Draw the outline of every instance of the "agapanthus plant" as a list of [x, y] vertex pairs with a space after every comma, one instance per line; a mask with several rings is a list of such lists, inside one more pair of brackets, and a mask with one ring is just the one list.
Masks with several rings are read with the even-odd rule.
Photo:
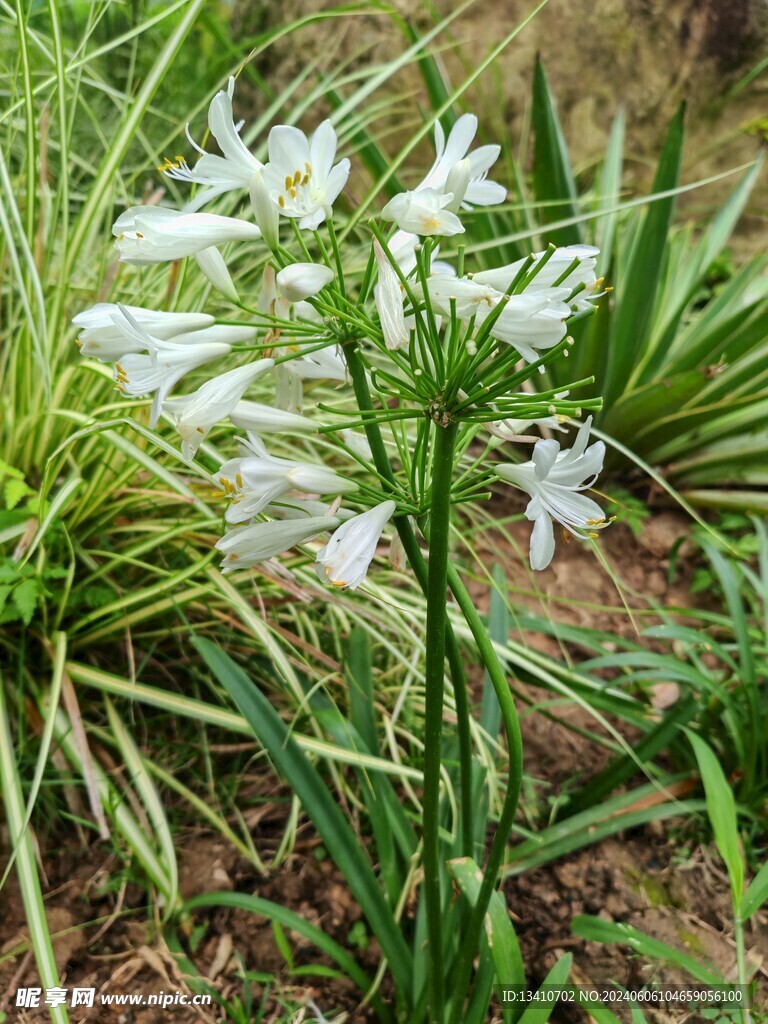
[[[300, 544], [314, 555], [319, 579], [331, 588], [363, 587], [385, 533], [395, 531], [405, 559], [427, 600], [422, 868], [430, 983], [421, 1004], [432, 1024], [459, 1021], [483, 922], [514, 817], [520, 781], [520, 740], [509, 687], [478, 615], [447, 555], [455, 505], [484, 499], [499, 481], [527, 495], [526, 517], [532, 521], [531, 568], [545, 570], [555, 552], [554, 521], [580, 540], [595, 537], [606, 522], [598, 504], [584, 494], [602, 468], [603, 444], [588, 445], [591, 411], [600, 400], [581, 396], [591, 377], [554, 390], [537, 390], [542, 368], [570, 353], [569, 322], [594, 312], [597, 250], [588, 246], [549, 248], [508, 266], [472, 271], [468, 209], [504, 202], [505, 189], [487, 177], [500, 151], [492, 145], [470, 151], [478, 123], [470, 114], [459, 118], [447, 139], [436, 124], [436, 161], [418, 185], [393, 198], [347, 243], [339, 244], [335, 224], [351, 170], [348, 159], [337, 160], [337, 136], [327, 120], [308, 138], [296, 126], [276, 125], [268, 135], [266, 163], [249, 152], [234, 121], [232, 80], [211, 102], [208, 123], [221, 154], [198, 150], [194, 167], [179, 157], [160, 168], [168, 176], [197, 189], [183, 209], [133, 206], [118, 217], [113, 231], [122, 261], [142, 265], [191, 257], [240, 316], [217, 324], [209, 315], [101, 305], [77, 316], [83, 355], [114, 363], [117, 389], [128, 397], [152, 397], [151, 425], [167, 419], [180, 434], [182, 459], [213, 458], [205, 438], [225, 420], [232, 424], [233, 455], [213, 470], [227, 528], [218, 543], [224, 571], [248, 571]], [[445, 607], [448, 586], [460, 604], [500, 699], [510, 753], [509, 786], [480, 886], [455, 958], [446, 964], [440, 912], [445, 898], [439, 816], [444, 673], [448, 657], [461, 731], [461, 831], [465, 856], [473, 856], [471, 751], [466, 680]], [[242, 297], [218, 247], [229, 241], [255, 248], [265, 263], [260, 296]], [[280, 458], [269, 452], [268, 434], [314, 434], [321, 440], [314, 460]], [[241, 192], [247, 211], [238, 219], [199, 210], [224, 192]], [[221, 359], [220, 371], [187, 394], [176, 393], [185, 375]], [[333, 400], [305, 409], [306, 382], [329, 381]], [[572, 448], [547, 436], [554, 426], [562, 437], [569, 421], [581, 421]], [[257, 378], [262, 399], [265, 380], [273, 380], [273, 404], [247, 397]], [[453, 264], [436, 259], [442, 239], [455, 246]], [[450, 974], [452, 999], [446, 1004], [445, 979]]]

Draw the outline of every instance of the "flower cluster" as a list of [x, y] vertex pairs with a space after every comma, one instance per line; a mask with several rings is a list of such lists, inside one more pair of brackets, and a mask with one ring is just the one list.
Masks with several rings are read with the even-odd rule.
[[[603, 467], [603, 443], [588, 444], [591, 418], [584, 419], [570, 450], [551, 438], [523, 433], [535, 425], [546, 435], [598, 403], [571, 401], [568, 388], [535, 390], [532, 386], [555, 357], [569, 354], [568, 320], [589, 315], [602, 286], [595, 273], [598, 250], [590, 246], [552, 247], [501, 267], [465, 272], [463, 218], [474, 209], [505, 202], [506, 189], [487, 177], [499, 155], [498, 145], [473, 146], [478, 119], [465, 113], [447, 136], [435, 123], [436, 161], [417, 185], [391, 198], [370, 225], [368, 270], [350, 272], [333, 226], [334, 205], [347, 185], [351, 162], [336, 159], [338, 139], [330, 120], [319, 125], [310, 138], [293, 125], [277, 125], [268, 133], [264, 163], [252, 153], [233, 114], [234, 79], [210, 103], [207, 127], [220, 152], [206, 152], [186, 134], [198, 157], [192, 167], [180, 156], [159, 168], [168, 178], [196, 189], [182, 210], [152, 205], [129, 207], [114, 221], [115, 244], [123, 263], [145, 266], [193, 257], [212, 286], [250, 318], [237, 326], [204, 313], [165, 312], [105, 302], [75, 316], [82, 356], [113, 364], [117, 391], [129, 398], [151, 397], [150, 428], [165, 419], [176, 425], [184, 461], [194, 460], [214, 426], [227, 418], [241, 433], [239, 455], [223, 462], [215, 473], [229, 529], [218, 543], [224, 571], [250, 567], [330, 532], [330, 539], [315, 552], [320, 579], [335, 587], [355, 588], [363, 582], [389, 520], [412, 515], [418, 522], [428, 506], [433, 432], [455, 422], [461, 431], [454, 501], [471, 500], [497, 478], [528, 494], [527, 518], [533, 522], [530, 558], [533, 569], [545, 569], [554, 554], [554, 521], [582, 540], [607, 524], [598, 505], [583, 494]], [[276, 457], [264, 445], [263, 434], [318, 435], [353, 467], [347, 474], [309, 459]], [[260, 296], [252, 309], [242, 301], [221, 248], [228, 243], [244, 243], [265, 263]], [[315, 381], [325, 381], [345, 395], [354, 383], [355, 406], [304, 414]], [[387, 475], [371, 464], [370, 431], [390, 428], [389, 447], [400, 472]], [[247, 357], [185, 394], [174, 393], [186, 374], [236, 354]], [[248, 202], [250, 216], [224, 216], [201, 209], [227, 193], [239, 194]], [[531, 460], [485, 461], [500, 444], [534, 444]], [[269, 405], [245, 397], [258, 378], [271, 379], [274, 397]], [[459, 268], [438, 259], [440, 238], [458, 240]], [[365, 371], [352, 381], [347, 358], [352, 348], [363, 355]], [[483, 459], [465, 455], [479, 437], [486, 447]], [[296, 255], [280, 238], [289, 221]], [[375, 396], [376, 402], [361, 402], [361, 388]], [[335, 425], [327, 419], [342, 414], [347, 422]], [[373, 470], [362, 480], [360, 465]], [[219, 457], [206, 445], [207, 459]]]

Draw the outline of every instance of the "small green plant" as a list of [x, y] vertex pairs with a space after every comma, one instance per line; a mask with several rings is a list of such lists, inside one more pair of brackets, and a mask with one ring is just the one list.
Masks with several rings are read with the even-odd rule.
[[763, 1013], [753, 1016], [751, 1009], [738, 1004], [751, 1002], [750, 983], [752, 979], [745, 952], [745, 926], [768, 899], [768, 863], [763, 863], [750, 883], [746, 883], [747, 869], [740, 840], [739, 815], [732, 788], [713, 751], [695, 732], [686, 730], [686, 736], [692, 747], [699, 770], [706, 798], [706, 810], [718, 851], [725, 865], [730, 882], [736, 955], [735, 974], [737, 990], [728, 985], [728, 976], [705, 961], [653, 939], [633, 927], [584, 916], [576, 917], [571, 925], [575, 934], [592, 941], [625, 944], [635, 953], [649, 960], [669, 964], [693, 979], [692, 985], [712, 986], [716, 990], [726, 987], [732, 991], [723, 991], [720, 1005], [697, 1007], [702, 1020], [748, 1023], [760, 1019]]

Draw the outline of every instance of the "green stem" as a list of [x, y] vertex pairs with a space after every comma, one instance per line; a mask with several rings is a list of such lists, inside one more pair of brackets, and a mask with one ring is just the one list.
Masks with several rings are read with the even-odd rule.
[[449, 586], [472, 633], [498, 699], [506, 732], [509, 755], [509, 768], [507, 790], [477, 899], [464, 934], [458, 958], [452, 971], [453, 987], [456, 996], [451, 1016], [451, 1024], [458, 1024], [462, 1017], [463, 1001], [462, 995], [468, 987], [472, 963], [476, 952], [485, 915], [496, 884], [517, 808], [522, 778], [522, 741], [519, 723], [514, 701], [506, 676], [481, 617], [455, 568], [449, 565], [447, 576]]
[[446, 598], [450, 525], [450, 504], [454, 452], [457, 424], [451, 423], [445, 427], [435, 426], [432, 492], [429, 519], [430, 526], [426, 626], [424, 755], [423, 762], [423, 864], [431, 991], [429, 1018], [432, 1024], [443, 1024], [443, 1010], [445, 998], [445, 982], [442, 959], [442, 904], [440, 886], [440, 852], [439, 819], [441, 753], [446, 643]]
[[[737, 981], [739, 985], [743, 986], [747, 985], [746, 970], [744, 924], [742, 920], [739, 907], [734, 903], [734, 932], [736, 944], [737, 968]], [[748, 1009], [743, 1009], [741, 1014], [742, 1020], [742, 1024], [750, 1024], [751, 1020], [751, 1015]]]
[[[462, 852], [466, 856], [473, 856], [472, 766], [470, 719], [467, 681], [460, 649], [452, 627], [447, 623], [446, 648], [456, 704], [458, 740], [459, 744]], [[394, 522], [408, 561], [424, 594], [427, 595], [428, 583], [427, 566], [409, 518], [403, 515], [395, 517]], [[358, 406], [362, 413], [375, 410], [369, 392], [364, 365], [356, 343], [347, 343], [344, 348]], [[393, 492], [398, 488], [383, 440], [379, 424], [369, 420], [364, 427], [377, 471], [383, 480], [388, 483]]]

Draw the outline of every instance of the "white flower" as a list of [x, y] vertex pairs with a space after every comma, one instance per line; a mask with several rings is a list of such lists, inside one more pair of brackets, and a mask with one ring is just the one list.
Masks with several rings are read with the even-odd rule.
[[252, 518], [268, 505], [288, 492], [293, 491], [315, 494], [338, 494], [357, 489], [356, 484], [343, 478], [332, 469], [319, 465], [278, 458], [269, 453], [258, 437], [251, 434], [248, 441], [241, 444], [242, 456], [223, 463], [217, 476], [222, 489], [222, 494], [232, 501], [225, 514], [228, 523], [240, 523]]
[[[492, 336], [513, 346], [525, 360], [532, 362], [538, 360], [540, 351], [553, 347], [566, 335], [565, 321], [571, 313], [571, 309], [564, 301], [571, 292], [568, 287], [550, 288], [512, 295], [491, 328]], [[436, 275], [428, 279], [427, 286], [434, 309], [447, 315], [451, 313], [451, 300], [455, 301], [456, 315], [463, 320], [475, 318], [475, 325], [478, 330], [489, 315], [504, 298], [504, 294], [474, 275], [472, 279]]]
[[276, 279], [277, 288], [285, 299], [292, 303], [305, 300], [315, 295], [333, 280], [334, 274], [332, 270], [325, 265], [312, 263], [294, 263], [277, 272]]
[[261, 359], [221, 374], [215, 378], [206, 382], [192, 394], [165, 401], [164, 410], [175, 416], [177, 429], [182, 438], [182, 457], [190, 462], [212, 427], [221, 420], [229, 416], [253, 381], [274, 366], [274, 359]]
[[254, 176], [261, 171], [263, 164], [253, 156], [243, 142], [239, 133], [243, 123], [235, 126], [232, 103], [235, 80], [230, 76], [227, 91], [219, 91], [210, 103], [208, 118], [209, 129], [218, 144], [223, 156], [207, 153], [191, 139], [187, 125], [187, 134], [190, 142], [201, 155], [194, 168], [190, 169], [183, 157], [167, 161], [158, 169], [171, 178], [204, 186], [186, 205], [186, 211], [196, 211], [216, 196], [237, 189], [249, 189]]
[[[129, 352], [145, 351], [146, 345], [130, 337], [119, 324], [126, 322], [116, 303], [98, 303], [74, 317], [72, 322], [80, 331], [78, 342], [82, 356], [95, 358], [102, 362], [113, 362]], [[157, 311], [140, 307], [123, 305], [139, 326], [153, 337], [165, 340], [201, 330], [214, 324], [214, 318], [206, 314]]]
[[392, 351], [408, 344], [409, 336], [404, 314], [402, 285], [384, 250], [375, 238], [373, 244], [379, 279], [374, 291], [375, 302], [379, 315], [386, 347]]
[[[596, 279], [595, 269], [599, 248], [587, 245], [572, 245], [558, 248], [550, 255], [547, 251], [534, 254], [534, 260], [527, 273], [529, 280], [525, 288], [526, 293], [545, 291], [554, 287], [566, 290], [566, 300], [573, 290], [582, 285], [574, 301], [574, 308], [579, 309], [587, 308], [592, 300], [600, 296], [596, 293], [603, 279]], [[474, 282], [502, 291], [506, 290], [517, 276], [526, 261], [522, 259], [503, 267], [473, 274]], [[575, 260], [579, 261], [577, 266], [566, 273]]]
[[276, 250], [279, 243], [279, 212], [271, 198], [268, 187], [264, 179], [264, 171], [260, 170], [254, 174], [249, 187], [249, 193], [255, 220], [262, 232], [264, 240], [271, 250]]
[[449, 209], [454, 199], [452, 194], [442, 194], [431, 188], [425, 188], [418, 191], [400, 193], [388, 202], [382, 211], [382, 216], [386, 219], [394, 221], [401, 230], [423, 236], [449, 236], [464, 232], [464, 228], [456, 214]]
[[486, 175], [499, 156], [500, 145], [481, 146], [467, 157], [467, 153], [477, 131], [477, 118], [469, 113], [459, 117], [452, 129], [446, 142], [443, 129], [439, 122], [435, 121], [435, 135], [436, 159], [432, 167], [416, 190], [432, 189], [440, 193], [450, 192], [457, 181], [457, 175], [449, 185], [450, 174], [466, 159], [469, 166], [460, 171], [461, 177], [467, 176], [468, 180], [460, 200], [466, 206], [485, 206], [505, 202], [506, 190], [499, 184], [486, 180]]
[[133, 316], [128, 307], [118, 304], [116, 313], [112, 315], [113, 326], [123, 338], [124, 353], [116, 363], [114, 374], [118, 390], [126, 396], [135, 397], [156, 393], [150, 415], [150, 426], [154, 428], [159, 417], [160, 408], [174, 386], [187, 373], [211, 360], [228, 354], [233, 344], [250, 340], [255, 336], [255, 329], [247, 326], [214, 325], [183, 334], [178, 334], [172, 339], [166, 340], [150, 335]]
[[290, 433], [315, 433], [318, 428], [317, 423], [305, 417], [273, 407], [247, 400], [243, 400], [238, 403], [230, 414], [230, 419], [234, 425], [244, 430], [253, 432], [257, 434], [281, 432]]
[[518, 442], [524, 440], [536, 440], [526, 436], [526, 431], [532, 426], [539, 428], [553, 429], [561, 431], [566, 428], [562, 424], [568, 421], [567, 417], [554, 415], [534, 420], [508, 419], [485, 423], [485, 427], [493, 438], [488, 442], [490, 447], [495, 448], [506, 442]]
[[333, 514], [340, 522], [355, 516], [356, 512], [338, 506], [338, 498], [330, 506], [327, 501], [292, 497], [285, 497], [270, 505], [265, 510], [270, 516], [280, 519], [304, 519]]
[[316, 130], [310, 143], [305, 134], [295, 127], [283, 125], [276, 126], [271, 129], [268, 141], [269, 160], [264, 171], [264, 179], [273, 200], [285, 216], [299, 220], [299, 228], [313, 230], [330, 215], [333, 203], [345, 185], [350, 171], [349, 159], [344, 159], [334, 166], [338, 138], [329, 120], [325, 120]]
[[260, 229], [254, 224], [239, 219], [204, 213], [191, 213], [147, 205], [131, 207], [118, 217], [113, 227], [113, 236], [122, 261], [136, 265], [149, 265], [183, 258], [228, 241], [240, 241], [255, 240], [261, 237]]
[[225, 555], [221, 565], [222, 572], [228, 572], [236, 569], [251, 567], [335, 527], [339, 524], [339, 518], [335, 516], [325, 516], [258, 523], [233, 529], [218, 541], [215, 547]]
[[114, 376], [117, 390], [126, 397], [140, 397], [155, 393], [150, 415], [150, 427], [154, 428], [158, 421], [161, 407], [172, 389], [186, 374], [212, 360], [227, 355], [230, 351], [229, 344], [213, 343], [190, 346], [158, 341], [150, 350], [149, 354], [130, 352], [123, 356], [115, 365]]
[[[288, 374], [304, 379], [335, 380], [341, 382], [347, 382], [347, 369], [345, 360], [340, 346], [332, 344], [306, 353], [298, 358], [292, 359], [280, 364]], [[298, 347], [298, 351], [314, 348], [311, 342], [304, 346]]]
[[365, 580], [370, 563], [374, 556], [382, 531], [396, 509], [395, 501], [388, 500], [344, 523], [334, 532], [327, 545], [317, 553], [318, 575], [333, 586], [354, 589]]
[[534, 570], [545, 569], [551, 561], [555, 547], [553, 520], [556, 520], [572, 534], [583, 539], [596, 535], [595, 530], [603, 528], [608, 522], [598, 504], [579, 492], [591, 487], [602, 468], [605, 451], [604, 443], [599, 441], [587, 447], [591, 423], [590, 416], [580, 427], [572, 448], [561, 451], [559, 442], [553, 439], [541, 440], [536, 443], [531, 461], [520, 465], [508, 464], [496, 466], [496, 473], [502, 479], [525, 491], [531, 498], [525, 513], [527, 518], [534, 523], [530, 545], [530, 563]]
[[211, 246], [195, 253], [195, 258], [201, 271], [214, 287], [232, 302], [239, 304], [240, 298], [223, 257], [215, 247]]

